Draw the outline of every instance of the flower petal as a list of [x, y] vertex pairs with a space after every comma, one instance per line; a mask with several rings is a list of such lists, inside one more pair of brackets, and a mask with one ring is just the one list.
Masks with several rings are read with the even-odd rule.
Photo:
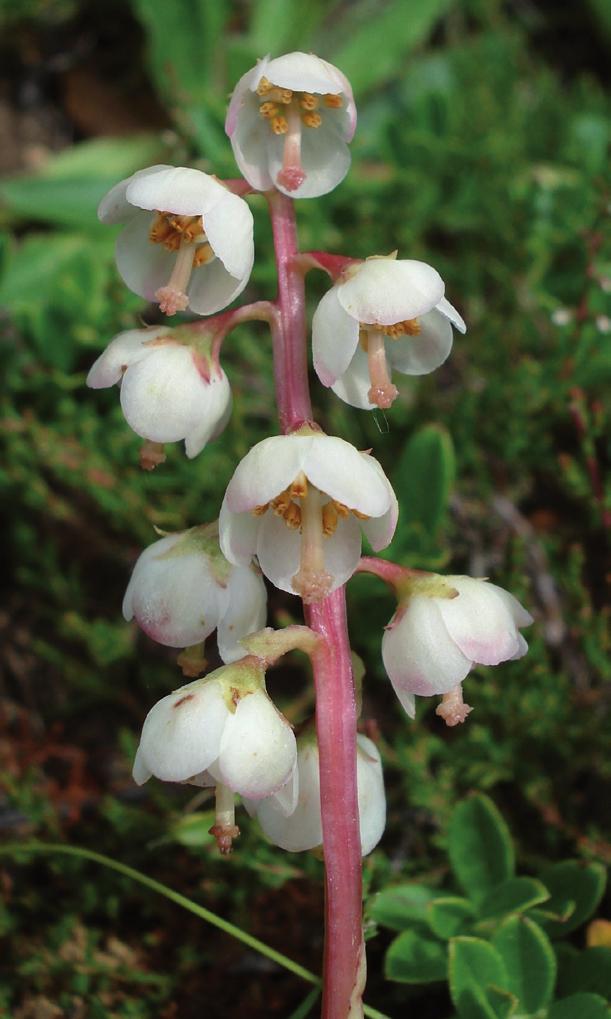
[[250, 567], [236, 566], [231, 573], [227, 587], [228, 597], [227, 609], [218, 623], [217, 632], [217, 639], [220, 656], [225, 663], [233, 662], [244, 656], [244, 649], [239, 643], [243, 637], [264, 627], [267, 615], [267, 595], [265, 585], [261, 577]]
[[453, 326], [460, 332], [464, 334], [467, 328], [465, 322], [458, 312], [445, 297], [442, 297], [436, 306], [438, 311], [449, 319]]
[[205, 225], [206, 236], [216, 255], [221, 261], [230, 275], [245, 285], [250, 275], [254, 260], [253, 217], [250, 209], [244, 199], [225, 190], [224, 197], [206, 214]]
[[351, 155], [343, 136], [343, 117], [333, 116], [341, 111], [325, 111], [322, 123], [318, 129], [303, 128], [301, 139], [301, 165], [305, 175], [303, 182], [295, 190], [289, 191], [277, 180], [283, 165], [284, 149], [284, 136], [269, 135], [267, 149], [268, 168], [275, 187], [290, 198], [310, 198], [319, 197], [330, 192], [344, 179], [350, 167]]
[[266, 799], [258, 805], [257, 816], [263, 830], [272, 843], [288, 851], [297, 852], [314, 848], [322, 843], [322, 827], [320, 801], [319, 759], [318, 750], [315, 744], [308, 743], [299, 747], [298, 754], [299, 789], [297, 806], [288, 818], [272, 799]]
[[322, 435], [312, 437], [310, 447], [303, 459], [303, 470], [311, 483], [334, 499], [371, 517], [383, 516], [390, 506], [391, 498], [387, 481], [381, 469], [374, 465], [374, 458], [360, 452], [350, 443], [338, 437]]
[[301, 539], [298, 531], [290, 529], [281, 518], [277, 517], [273, 512], [268, 511], [259, 521], [256, 552], [260, 567], [265, 576], [272, 581], [275, 587], [293, 594], [297, 594], [292, 585], [292, 579], [299, 570]]
[[128, 201], [126, 197], [127, 189], [134, 179], [150, 175], [169, 168], [166, 164], [158, 164], [139, 171], [114, 185], [101, 201], [98, 207], [97, 214], [101, 222], [111, 225], [125, 221], [134, 214], [134, 208]]
[[302, 469], [302, 465], [312, 444], [312, 438], [308, 436], [288, 435], [290, 436], [272, 436], [256, 444], [247, 454], [237, 467], [227, 489], [226, 496], [228, 508], [234, 512], [242, 512], [267, 503], [287, 488], [295, 479]]
[[267, 695], [261, 691], [241, 697], [234, 714], [230, 715], [223, 732], [219, 757], [216, 765], [223, 782], [236, 792], [254, 800], [269, 796], [283, 786], [291, 775], [296, 760], [296, 741], [290, 725], [276, 709]]
[[293, 90], [322, 94], [330, 93], [337, 94], [344, 92], [346, 80], [335, 67], [314, 54], [295, 51], [270, 60], [267, 64], [263, 73], [268, 80], [279, 87]]
[[134, 175], [126, 188], [126, 199], [132, 205], [142, 209], [172, 212], [178, 215], [191, 216], [205, 215], [227, 195], [226, 189], [213, 177], [199, 170], [188, 167], [166, 166], [148, 174]]
[[203, 315], [213, 314], [227, 306], [243, 291], [248, 282], [249, 272], [242, 279], [237, 279], [227, 271], [220, 259], [215, 258], [209, 262], [194, 269], [187, 288], [187, 293], [189, 300], [189, 307], [198, 314]]
[[371, 517], [367, 520], [361, 522], [362, 529], [373, 550], [378, 551], [386, 547], [391, 541], [394, 535], [398, 519], [399, 509], [397, 498], [392, 487], [381, 466], [375, 458], [370, 457], [371, 464], [377, 471], [380, 477], [386, 486], [389, 495], [390, 507], [382, 517]]
[[199, 454], [210, 440], [218, 436], [224, 429], [230, 417], [232, 401], [229, 383], [225, 373], [221, 370], [220, 375], [212, 374], [209, 382], [205, 384], [205, 394], [202, 402], [200, 419], [196, 425], [185, 437], [185, 448], [187, 457], [191, 459]]
[[169, 252], [161, 244], [154, 244], [150, 241], [149, 233], [152, 222], [151, 214], [137, 210], [119, 235], [116, 242], [116, 262], [119, 273], [130, 290], [151, 302], [155, 302], [155, 294], [158, 289], [166, 285], [171, 275], [176, 259], [175, 253]]
[[350, 405], [359, 409], [370, 410], [380, 409], [369, 401], [369, 392], [371, 388], [371, 383], [367, 353], [358, 344], [352, 359], [344, 373], [332, 386], [332, 391], [341, 399]]
[[[440, 599], [438, 603], [441, 616], [449, 634], [464, 655], [474, 662], [485, 665], [495, 665], [514, 657], [522, 646], [508, 599], [504, 597], [507, 593], [485, 581], [467, 577], [448, 577], [446, 581], [459, 592], [458, 597], [451, 599]], [[527, 615], [516, 602], [520, 619]]]
[[357, 779], [361, 848], [362, 856], [368, 855], [380, 841], [386, 824], [386, 804], [383, 775], [380, 755], [374, 743], [365, 736], [357, 734]]
[[221, 507], [219, 518], [219, 539], [221, 550], [228, 561], [235, 564], [249, 565], [256, 551], [258, 535], [261, 520], [248, 512], [240, 513], [234, 513], [227, 507], [227, 498], [226, 494]]
[[358, 346], [359, 336], [359, 323], [346, 312], [338, 300], [338, 287], [333, 287], [323, 297], [314, 313], [312, 324], [312, 348], [314, 369], [323, 385], [330, 386], [343, 375], [351, 361]]
[[348, 313], [361, 322], [373, 324], [390, 324], [419, 317], [438, 305], [444, 294], [444, 284], [437, 271], [426, 263], [415, 260], [398, 260], [383, 258], [372, 258], [363, 263], [357, 271], [338, 287], [338, 297], [341, 304]]
[[183, 781], [208, 769], [219, 753], [223, 731], [230, 715], [217, 682], [212, 680], [187, 685], [160, 700], [150, 711], [144, 723], [139, 750], [143, 764], [157, 777], [166, 781]]
[[237, 124], [230, 136], [235, 159], [241, 172], [252, 187], [260, 191], [269, 190], [275, 186], [268, 169], [268, 145], [270, 138], [268, 125], [260, 115], [258, 98], [249, 91], [243, 100], [243, 107], [237, 119]]
[[124, 369], [150, 355], [151, 351], [150, 342], [172, 331], [166, 327], [160, 326], [147, 329], [136, 329], [124, 331], [116, 336], [95, 362], [89, 371], [86, 381], [87, 386], [94, 389], [106, 388], [120, 382]]
[[444, 363], [452, 350], [453, 338], [452, 328], [448, 319], [435, 308], [420, 318], [420, 333], [415, 336], [407, 336], [385, 342], [387, 356], [392, 368], [404, 374], [416, 376], [430, 373]]
[[154, 442], [170, 442], [183, 439], [202, 423], [208, 417], [207, 406], [209, 387], [198, 372], [190, 348], [177, 344], [167, 344], [151, 352], [149, 357], [130, 367], [124, 375], [121, 387], [121, 405], [128, 424], [140, 436]]
[[413, 596], [403, 610], [399, 609], [398, 617], [385, 631], [382, 642], [382, 657], [387, 672], [395, 689], [418, 695], [427, 696], [449, 692], [467, 676], [473, 664], [460, 650], [450, 636], [443, 622], [438, 605], [439, 600], [423, 596]]

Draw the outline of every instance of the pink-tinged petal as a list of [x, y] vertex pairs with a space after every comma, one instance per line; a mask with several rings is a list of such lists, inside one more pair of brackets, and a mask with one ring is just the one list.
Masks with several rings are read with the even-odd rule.
[[322, 384], [330, 387], [346, 371], [357, 348], [359, 339], [359, 324], [357, 320], [348, 315], [339, 302], [337, 294], [338, 287], [334, 287], [323, 296], [314, 314], [312, 324], [312, 347], [314, 368]]
[[391, 541], [394, 535], [398, 519], [399, 507], [397, 499], [393, 489], [378, 461], [371, 457], [371, 462], [388, 489], [390, 505], [386, 513], [380, 517], [373, 517], [361, 522], [362, 529], [373, 550], [378, 551], [386, 547]]
[[191, 459], [198, 455], [204, 448], [207, 443], [219, 435], [224, 429], [230, 416], [232, 403], [230, 386], [226, 374], [222, 371], [220, 376], [213, 375], [207, 384], [200, 409], [200, 417], [198, 423], [185, 435], [185, 448], [187, 457]]
[[227, 587], [228, 599], [227, 608], [217, 626], [217, 639], [220, 656], [225, 663], [233, 662], [243, 657], [246, 652], [239, 642], [244, 637], [263, 628], [267, 617], [267, 595], [264, 582], [254, 569], [249, 567], [236, 566], [231, 573]]
[[118, 334], [95, 362], [89, 371], [86, 381], [87, 386], [94, 389], [107, 388], [119, 382], [125, 369], [151, 354], [150, 342], [162, 336], [170, 334], [171, 330], [164, 326], [147, 329], [133, 329]]
[[142, 209], [172, 212], [178, 215], [192, 216], [205, 215], [221, 201], [227, 193], [225, 188], [213, 177], [199, 170], [187, 167], [166, 166], [153, 173], [142, 175], [135, 175], [127, 186], [126, 199], [132, 205]]
[[313, 441], [311, 437], [292, 436], [272, 436], [256, 444], [238, 465], [228, 486], [226, 495], [227, 505], [232, 512], [244, 512], [265, 504], [285, 490], [298, 476]]
[[175, 344], [169, 344], [152, 351], [148, 357], [127, 369], [121, 385], [121, 405], [128, 424], [140, 436], [154, 442], [170, 442], [183, 439], [202, 423], [207, 416], [207, 403], [209, 387], [196, 369], [190, 348]]
[[510, 660], [517, 660], [523, 657], [528, 651], [528, 645], [522, 634], [518, 634], [518, 640], [516, 650], [514, 654], [512, 655]]
[[385, 630], [382, 642], [382, 657], [387, 672], [395, 689], [423, 696], [447, 693], [464, 679], [472, 667], [472, 663], [459, 649], [448, 633], [438, 607], [439, 600], [423, 596], [413, 596], [403, 611], [399, 611], [398, 619]]
[[248, 282], [249, 272], [242, 279], [237, 279], [229, 273], [220, 260], [216, 258], [209, 262], [194, 269], [187, 287], [187, 292], [190, 308], [199, 315], [206, 315], [213, 314], [229, 305], [244, 289]]
[[484, 665], [495, 665], [514, 657], [520, 646], [519, 635], [512, 615], [505, 599], [499, 595], [499, 589], [485, 581], [464, 577], [447, 577], [448, 581], [459, 593], [457, 598], [437, 600], [442, 619], [450, 636], [464, 655], [474, 662]]
[[128, 201], [126, 195], [128, 187], [134, 179], [156, 174], [158, 171], [168, 169], [167, 165], [159, 164], [142, 170], [116, 184], [102, 199], [97, 210], [100, 221], [108, 225], [124, 222], [134, 214], [134, 208]]
[[369, 393], [371, 386], [368, 358], [367, 354], [359, 344], [357, 346], [351, 361], [344, 373], [332, 386], [332, 391], [343, 401], [356, 408], [366, 410], [377, 410], [380, 409], [369, 401]]
[[233, 135], [236, 129], [240, 112], [245, 102], [255, 91], [262, 77], [266, 75], [270, 56], [266, 56], [240, 78], [233, 92], [226, 115], [225, 130], [229, 137]]
[[247, 512], [243, 513], [234, 513], [229, 510], [227, 504], [227, 497], [225, 496], [221, 508], [219, 519], [219, 542], [223, 554], [229, 562], [239, 565], [249, 565], [256, 551], [258, 535], [261, 519]]
[[448, 319], [457, 330], [463, 334], [466, 333], [467, 328], [465, 322], [458, 312], [444, 296], [436, 306], [438, 311]]
[[224, 729], [230, 716], [223, 696], [216, 681], [192, 683], [175, 691], [158, 702], [148, 714], [143, 727], [139, 751], [145, 766], [157, 777], [166, 781], [184, 781], [208, 769], [218, 756]]
[[275, 187], [290, 198], [310, 198], [319, 197], [330, 192], [344, 179], [350, 167], [351, 155], [343, 136], [344, 117], [342, 111], [325, 111], [322, 123], [318, 129], [303, 128], [301, 139], [301, 165], [305, 175], [303, 182], [295, 189], [290, 191], [284, 187], [278, 177], [283, 165], [284, 147], [284, 135], [268, 135], [267, 160], [269, 172]]
[[419, 317], [437, 306], [444, 294], [444, 284], [436, 270], [428, 264], [414, 260], [398, 260], [382, 258], [374, 258], [362, 263], [358, 271], [338, 287], [338, 298], [345, 310], [360, 322], [374, 324], [390, 324]]
[[531, 625], [534, 621], [533, 617], [510, 592], [490, 582], [486, 582], [487, 589], [492, 589], [495, 593], [502, 601], [517, 627], [523, 627]]
[[230, 715], [223, 732], [219, 756], [216, 766], [224, 784], [239, 794], [255, 800], [271, 795], [284, 785], [290, 777], [296, 760], [296, 741], [290, 725], [276, 709], [267, 695], [261, 691], [241, 697], [234, 714]]
[[244, 199], [225, 190], [224, 197], [206, 214], [205, 227], [206, 236], [216, 255], [224, 265], [228, 273], [240, 281], [248, 281], [254, 260], [253, 217], [249, 207]]
[[448, 319], [434, 308], [420, 318], [420, 333], [415, 336], [406, 336], [393, 340], [387, 340], [385, 346], [387, 357], [393, 369], [404, 374], [416, 376], [428, 374], [445, 362], [451, 352], [453, 341], [452, 328]]
[[116, 262], [119, 273], [130, 290], [151, 302], [155, 302], [155, 292], [167, 284], [175, 264], [177, 254], [167, 251], [161, 244], [153, 244], [148, 237], [152, 222], [152, 213], [137, 211], [119, 235], [116, 242]]
[[389, 508], [391, 501], [387, 479], [372, 457], [361, 453], [352, 445], [339, 437], [322, 435], [313, 437], [310, 448], [303, 460], [303, 470], [311, 483], [334, 499], [371, 517], [383, 516]]
[[252, 187], [260, 191], [269, 190], [275, 186], [268, 169], [268, 145], [270, 138], [269, 124], [259, 115], [259, 102], [257, 97], [249, 92], [243, 100], [243, 108], [238, 118], [236, 127], [230, 136], [235, 159], [240, 171]]

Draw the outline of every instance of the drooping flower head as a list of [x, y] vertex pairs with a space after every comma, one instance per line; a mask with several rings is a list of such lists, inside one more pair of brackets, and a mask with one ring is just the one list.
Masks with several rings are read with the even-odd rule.
[[99, 220], [107, 224], [126, 223], [117, 240], [116, 255], [118, 270], [129, 288], [148, 301], [157, 302], [164, 314], [171, 315], [188, 308], [201, 315], [211, 314], [223, 308], [242, 292], [249, 279], [254, 259], [253, 218], [246, 202], [232, 193], [215, 178], [193, 168], [157, 165], [138, 172], [114, 186], [101, 202], [98, 211]]
[[350, 165], [350, 155], [347, 144], [353, 137], [356, 125], [356, 110], [350, 83], [337, 68], [313, 54], [294, 52], [272, 59], [265, 57], [239, 80], [230, 103], [225, 124], [239, 168], [252, 187], [264, 191], [275, 187], [291, 197], [310, 198], [326, 194], [344, 179]]
[[[296, 800], [290, 812], [273, 797], [246, 804], [251, 813], [255, 813], [263, 830], [272, 843], [291, 852], [299, 852], [315, 848], [323, 843], [320, 795], [320, 767], [318, 746], [314, 734], [308, 731], [297, 740]], [[357, 780], [361, 850], [363, 856], [371, 852], [379, 841], [384, 831], [386, 816], [386, 806], [383, 777], [380, 755], [374, 743], [368, 738], [359, 734], [357, 738]]]
[[123, 602], [123, 613], [126, 620], [135, 619], [143, 631], [155, 641], [169, 647], [186, 648], [204, 641], [216, 628], [219, 652], [224, 662], [232, 662], [244, 656], [244, 651], [239, 642], [243, 637], [260, 629], [266, 622], [266, 591], [262, 579], [250, 565], [237, 566], [229, 564], [219, 550], [217, 522], [180, 533], [168, 535], [148, 547], [137, 560]]
[[227, 377], [213, 351], [209, 334], [184, 328], [153, 327], [126, 331], [116, 336], [90, 369], [86, 384], [93, 389], [107, 388], [120, 382], [120, 398], [122, 410], [129, 425], [138, 435], [152, 442], [163, 443], [184, 440], [187, 457], [194, 457], [224, 429], [231, 411], [231, 391]]
[[221, 549], [232, 563], [248, 563], [255, 554], [264, 573], [278, 588], [301, 596], [308, 603], [319, 601], [349, 578], [355, 569], [361, 554], [361, 529], [376, 550], [390, 543], [397, 521], [397, 503], [391, 486], [378, 462], [367, 453], [361, 453], [346, 441], [304, 426], [292, 434], [268, 438], [254, 446], [238, 466], [227, 488], [219, 519]]
[[407, 576], [397, 611], [385, 631], [382, 642], [382, 656], [387, 673], [406, 712], [413, 718], [415, 711], [415, 696], [444, 695], [444, 702], [437, 710], [450, 726], [463, 721], [470, 709], [461, 702], [460, 685], [475, 664], [492, 665], [522, 657], [529, 647], [518, 629], [532, 623], [532, 617], [509, 592], [484, 580], [461, 576], [440, 576], [433, 574]]
[[425, 375], [443, 363], [449, 355], [452, 345], [452, 325], [463, 333], [466, 328], [462, 318], [444, 296], [445, 284], [435, 269], [421, 261], [396, 259], [391, 257], [374, 257], [351, 265], [341, 273], [336, 283], [321, 300], [313, 317], [312, 338], [314, 366], [320, 381], [349, 404], [364, 409], [389, 408], [399, 392], [391, 381], [392, 369], [407, 375]]
[[274, 795], [291, 780], [296, 764], [296, 742], [291, 726], [274, 706], [265, 689], [265, 670], [259, 659], [249, 656], [232, 664], [221, 667], [208, 676], [182, 687], [155, 704], [146, 717], [133, 769], [134, 780], [141, 785], [153, 775], [165, 781], [212, 785], [219, 783], [236, 793], [255, 800]]

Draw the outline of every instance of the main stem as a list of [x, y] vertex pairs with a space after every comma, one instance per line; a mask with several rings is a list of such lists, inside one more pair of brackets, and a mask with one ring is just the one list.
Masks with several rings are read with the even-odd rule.
[[[322, 1019], [358, 1019], [363, 1014], [361, 1001], [365, 970], [361, 915], [362, 905], [361, 854], [356, 773], [356, 732], [357, 714], [346, 615], [345, 592], [343, 586], [319, 603], [304, 607], [306, 623], [324, 638], [321, 649], [313, 658], [313, 668], [316, 691], [316, 719], [320, 766], [321, 809], [326, 882], [325, 931]], [[267, 194], [270, 209], [277, 264], [279, 321], [272, 325], [274, 349], [274, 370], [280, 425], [286, 434], [312, 418], [307, 371], [307, 344], [304, 278], [296, 260], [298, 249], [294, 206], [292, 200], [277, 192]]]

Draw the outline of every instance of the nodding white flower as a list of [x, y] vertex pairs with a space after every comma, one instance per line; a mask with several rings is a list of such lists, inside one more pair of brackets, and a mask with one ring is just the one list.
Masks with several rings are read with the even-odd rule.
[[391, 486], [378, 462], [368, 454], [359, 452], [347, 441], [304, 426], [292, 434], [268, 438], [254, 446], [238, 466], [227, 488], [219, 519], [220, 542], [224, 555], [233, 563], [247, 563], [255, 553], [263, 573], [279, 588], [301, 596], [307, 604], [319, 601], [349, 578], [357, 566], [361, 552], [361, 528], [374, 549], [381, 549], [391, 541], [397, 521], [397, 503]]
[[448, 357], [452, 346], [452, 326], [465, 333], [466, 327], [460, 315], [444, 297], [444, 283], [435, 269], [423, 262], [412, 260], [399, 260], [391, 257], [374, 257], [348, 267], [318, 305], [312, 322], [312, 340], [314, 367], [321, 382], [348, 403], [362, 409], [389, 408], [399, 392], [391, 381], [392, 370], [409, 375], [427, 374], [442, 364]]
[[[321, 845], [323, 841], [320, 798], [319, 748], [312, 733], [298, 738], [297, 767], [297, 800], [291, 813], [274, 799], [263, 799], [256, 803], [246, 802], [247, 809], [256, 815], [263, 830], [272, 843], [288, 851], [297, 852], [311, 849]], [[360, 733], [357, 737], [357, 782], [361, 847], [363, 857], [371, 852], [380, 840], [384, 830], [386, 818], [386, 807], [382, 767], [379, 753], [374, 743]]]
[[146, 716], [133, 769], [133, 777], [138, 784], [143, 784], [152, 776], [170, 782], [192, 782], [199, 785], [219, 784], [254, 801], [275, 794], [292, 779], [296, 763], [296, 740], [289, 723], [274, 706], [265, 689], [265, 671], [259, 659], [249, 656], [240, 661], [221, 667], [208, 676], [182, 687], [159, 701]]
[[129, 426], [140, 436], [153, 442], [162, 443], [185, 440], [186, 455], [191, 459], [224, 429], [231, 413], [231, 391], [227, 377], [211, 349], [211, 336], [188, 328], [153, 327], [155, 328], [129, 330], [116, 336], [88, 372], [87, 385], [97, 390], [121, 383], [120, 399], [122, 409]]
[[274, 59], [264, 58], [240, 79], [232, 96], [225, 124], [239, 168], [252, 187], [262, 191], [276, 188], [291, 197], [310, 198], [326, 194], [341, 182], [348, 171], [351, 158], [347, 144], [353, 137], [356, 125], [356, 110], [351, 87], [347, 79], [336, 67], [312, 54], [293, 52]]
[[253, 218], [246, 202], [232, 193], [215, 178], [193, 168], [157, 165], [138, 172], [114, 186], [101, 202], [97, 212], [100, 220], [107, 224], [126, 223], [117, 240], [116, 257], [118, 270], [128, 287], [146, 300], [159, 303], [161, 309], [167, 316], [188, 309], [203, 315], [211, 314], [223, 308], [242, 292], [249, 279], [254, 259]]
[[475, 664], [490, 665], [522, 657], [529, 648], [518, 628], [532, 624], [532, 617], [511, 594], [486, 580], [460, 576], [439, 576], [432, 573], [405, 579], [397, 611], [385, 631], [382, 643], [382, 656], [387, 673], [404, 708], [412, 718], [415, 713], [415, 696], [444, 695], [445, 705], [440, 705], [437, 712], [451, 725], [463, 721], [470, 709], [461, 702], [460, 685]]
[[165, 537], [151, 545], [141, 554], [135, 565], [123, 602], [123, 615], [128, 622], [134, 617], [142, 630], [155, 641], [169, 647], [186, 648], [203, 642], [216, 628], [219, 651], [224, 662], [233, 662], [245, 655], [238, 641], [264, 626], [266, 617], [266, 590], [262, 579], [250, 565], [236, 566], [229, 563], [219, 550], [217, 522]]

